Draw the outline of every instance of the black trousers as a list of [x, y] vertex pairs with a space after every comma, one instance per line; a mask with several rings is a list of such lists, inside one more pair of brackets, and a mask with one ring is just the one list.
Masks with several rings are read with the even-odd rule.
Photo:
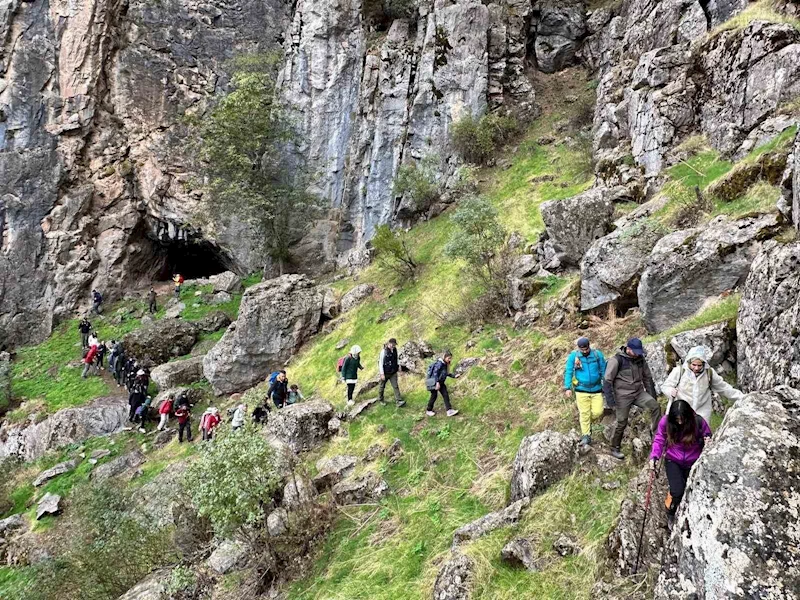
[[184, 432], [185, 431], [187, 436], [187, 440], [190, 442], [193, 440], [191, 426], [191, 422], [192, 421], [188, 420], [182, 423], [179, 423], [179, 443], [183, 442]]
[[136, 415], [136, 411], [140, 405], [141, 404], [132, 404], [134, 405], [130, 405], [129, 416], [129, 421], [134, 422], [135, 417]]
[[440, 383], [440, 388], [438, 391], [435, 389], [430, 392], [430, 398], [427, 407], [427, 411], [432, 411], [438, 394], [442, 396], [446, 410], [451, 410], [451, 406], [448, 389], [445, 383]]
[[669, 511], [673, 516], [676, 512], [684, 494], [691, 467], [687, 468], [667, 459], [665, 465], [669, 488], [672, 501]]
[[156, 313], [157, 311], [157, 305], [156, 300], [151, 300], [153, 301], [149, 301], [149, 312], [152, 313]]
[[352, 401], [354, 392], [356, 385], [355, 383], [348, 383], [347, 386], [347, 399], [348, 401]]

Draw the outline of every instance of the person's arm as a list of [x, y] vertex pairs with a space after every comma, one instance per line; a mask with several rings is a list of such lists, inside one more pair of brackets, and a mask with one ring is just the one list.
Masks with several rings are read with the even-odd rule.
[[681, 369], [683, 368], [680, 364], [672, 369], [666, 380], [662, 383], [661, 388], [663, 394], [671, 399], [677, 397], [678, 391], [677, 385], [679, 381]]
[[712, 437], [712, 432], [708, 423], [701, 416], [701, 433], [703, 438], [708, 438]]
[[605, 373], [606, 368], [607, 366], [607, 362], [605, 357], [601, 350], [597, 350], [598, 359], [600, 372], [601, 374]]
[[643, 368], [643, 382], [645, 389], [650, 395], [654, 399], [658, 397], [655, 386], [654, 380], [649, 365], [645, 358]]
[[385, 375], [384, 370], [384, 364], [385, 352], [386, 352], [385, 348], [383, 348], [380, 353], [378, 359], [378, 369], [379, 375], [382, 379]]
[[574, 371], [575, 353], [574, 351], [569, 354], [566, 362], [564, 376], [564, 390], [571, 391], [572, 387], [572, 382], [574, 375]]
[[615, 406], [616, 404], [614, 389], [614, 381], [617, 375], [619, 366], [618, 360], [615, 355], [607, 363], [603, 384], [603, 393], [607, 406]]
[[663, 455], [666, 447], [666, 425], [667, 421], [666, 417], [662, 417], [659, 423], [653, 442], [650, 458], [654, 466]]
[[364, 368], [361, 363], [361, 359], [359, 355], [358, 362], [358, 368], [359, 370], [363, 370]]
[[732, 386], [725, 381], [722, 376], [709, 366], [710, 387], [712, 391], [731, 400], [736, 401], [744, 397], [746, 395]]

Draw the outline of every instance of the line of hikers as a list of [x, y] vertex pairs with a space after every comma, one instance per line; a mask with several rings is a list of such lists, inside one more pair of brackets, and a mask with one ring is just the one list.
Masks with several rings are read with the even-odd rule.
[[[447, 416], [452, 417], [457, 415], [459, 411], [452, 407], [446, 382], [448, 378], [459, 378], [449, 371], [453, 356], [450, 351], [445, 351], [442, 356], [429, 365], [426, 374], [426, 388], [430, 393], [426, 411], [426, 415], [430, 417], [435, 416], [434, 407], [437, 397], [441, 394], [445, 407]], [[394, 395], [395, 403], [398, 408], [405, 406], [406, 402], [402, 399], [398, 381], [398, 376], [400, 369], [396, 338], [390, 338], [380, 351], [378, 358], [378, 370], [379, 378], [378, 399], [381, 404], [385, 404], [385, 391], [387, 383], [391, 385]], [[354, 406], [354, 393], [358, 380], [358, 371], [363, 370], [361, 362], [361, 355], [362, 349], [357, 345], [353, 345], [348, 354], [337, 361], [337, 375], [340, 381], [346, 384], [348, 406]]]
[[592, 444], [591, 425], [603, 416], [606, 410], [616, 409], [616, 422], [610, 452], [613, 457], [622, 460], [621, 442], [628, 422], [631, 407], [636, 406], [649, 413], [653, 444], [651, 454], [651, 469], [657, 469], [659, 462], [664, 458], [670, 493], [665, 503], [671, 524], [682, 498], [691, 467], [700, 456], [706, 438], [711, 436], [710, 421], [713, 408], [712, 392], [734, 401], [745, 395], [726, 382], [708, 363], [707, 350], [701, 346], [690, 349], [682, 363], [674, 367], [660, 388], [668, 400], [666, 414], [662, 416], [653, 378], [642, 342], [637, 338], [631, 338], [607, 362], [601, 350], [591, 348], [589, 338], [581, 337], [567, 359], [564, 372], [564, 391], [569, 398], [574, 394], [578, 410], [583, 446]]

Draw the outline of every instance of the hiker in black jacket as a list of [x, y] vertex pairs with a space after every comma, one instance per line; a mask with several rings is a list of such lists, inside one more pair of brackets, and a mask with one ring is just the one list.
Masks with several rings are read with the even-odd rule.
[[381, 351], [379, 356], [378, 367], [380, 380], [378, 397], [380, 402], [384, 404], [384, 394], [387, 381], [391, 384], [394, 394], [395, 401], [397, 407], [401, 407], [405, 405], [405, 401], [402, 400], [398, 383], [399, 364], [398, 360], [397, 341], [395, 338], [391, 338]]
[[286, 404], [288, 393], [288, 380], [286, 371], [280, 371], [268, 390], [268, 398], [271, 398], [278, 409], [283, 408]]
[[88, 349], [89, 345], [88, 341], [89, 339], [89, 335], [92, 329], [92, 325], [88, 318], [84, 317], [80, 322], [78, 326], [79, 331], [81, 335], [82, 350]]
[[435, 416], [433, 409], [438, 394], [441, 393], [447, 412], [447, 417], [452, 417], [458, 414], [458, 410], [453, 409], [450, 402], [449, 392], [446, 385], [446, 379], [449, 377], [455, 379], [459, 377], [449, 372], [449, 367], [452, 361], [452, 352], [446, 351], [441, 359], [438, 359], [429, 367], [427, 375], [427, 386], [430, 393], [430, 398], [428, 403], [426, 412], [427, 416]]

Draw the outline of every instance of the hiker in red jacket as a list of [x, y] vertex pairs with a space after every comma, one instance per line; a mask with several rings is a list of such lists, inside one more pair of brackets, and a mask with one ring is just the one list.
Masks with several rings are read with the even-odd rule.
[[202, 434], [202, 438], [204, 441], [208, 441], [212, 439], [214, 430], [219, 424], [221, 420], [220, 418], [218, 409], [212, 406], [205, 411], [201, 417], [200, 422], [200, 427]]
[[179, 424], [179, 443], [183, 442], [184, 431], [186, 431], [188, 443], [193, 441], [190, 418], [191, 418], [190, 406], [187, 404], [180, 404], [176, 410], [175, 415]]
[[174, 396], [173, 394], [169, 394], [166, 399], [162, 401], [158, 409], [160, 417], [160, 421], [156, 429], [160, 431], [164, 430], [167, 425], [169, 417], [173, 410]]
[[98, 351], [98, 345], [92, 345], [89, 349], [86, 355], [83, 360], [84, 366], [82, 374], [82, 378], [86, 378], [90, 370], [95, 371], [94, 365], [93, 363]]

